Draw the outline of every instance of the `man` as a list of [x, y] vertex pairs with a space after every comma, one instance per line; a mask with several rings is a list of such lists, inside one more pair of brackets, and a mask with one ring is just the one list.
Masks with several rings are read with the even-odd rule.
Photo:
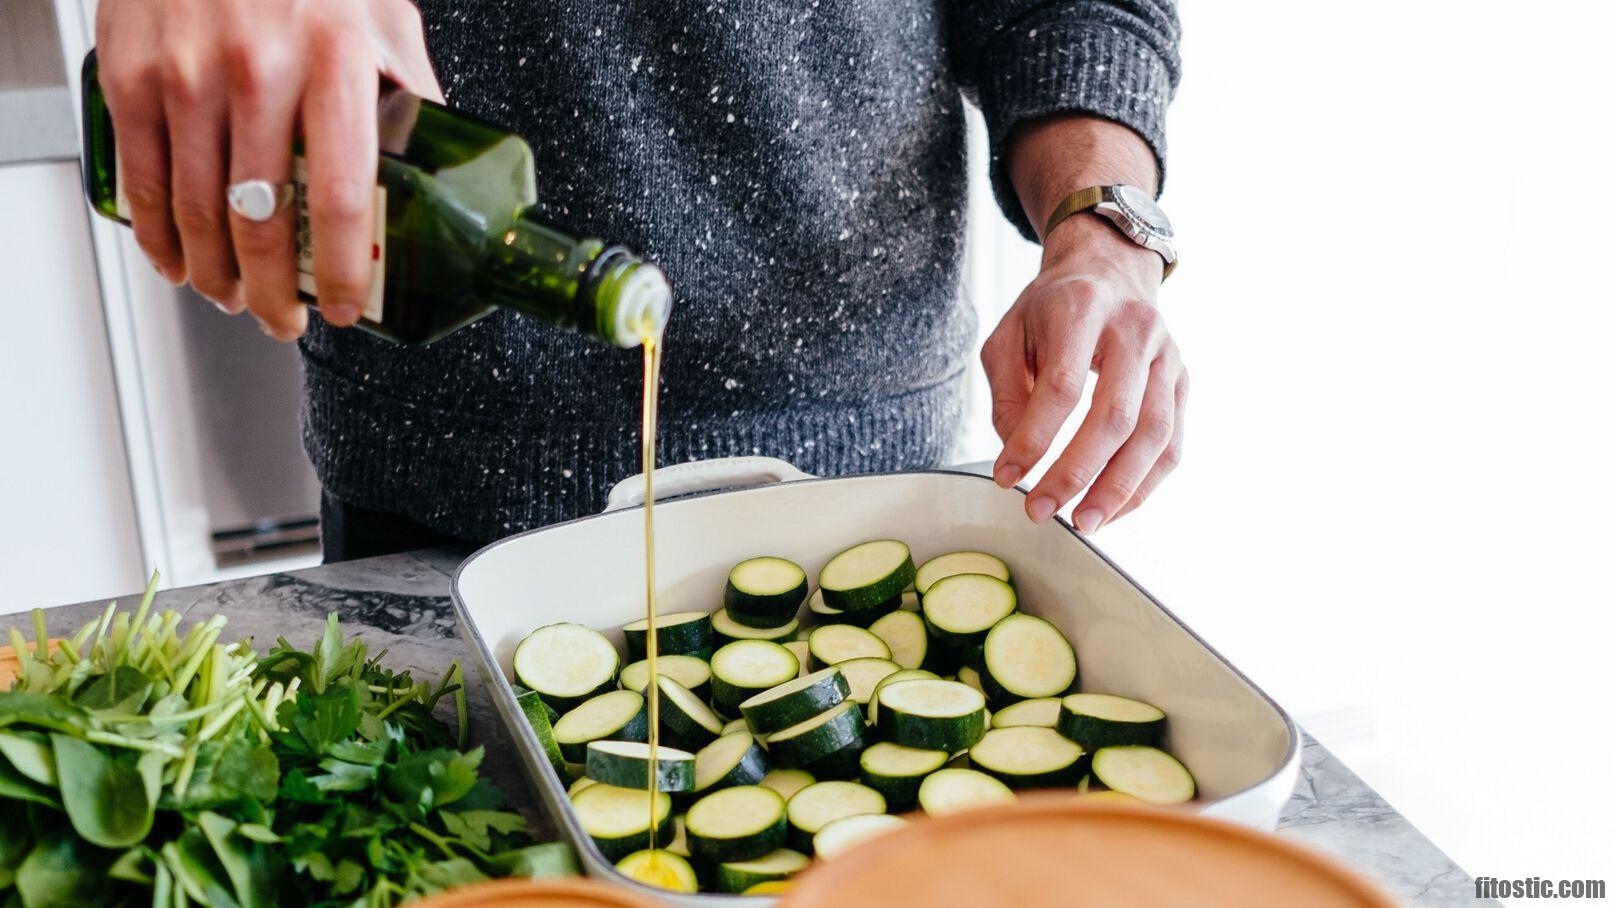
[[[637, 470], [638, 357], [502, 312], [425, 348], [401, 348], [352, 329], [366, 286], [377, 74], [525, 134], [538, 157], [539, 215], [565, 228], [631, 245], [664, 267], [678, 296], [665, 347], [661, 462], [741, 454], [774, 454], [820, 475], [933, 467], [949, 454], [961, 419], [961, 383], [977, 326], [958, 286], [966, 203], [964, 98], [980, 103], [990, 128], [993, 184], [1005, 215], [1045, 249], [1040, 272], [991, 334], [982, 353], [1004, 450], [994, 467], [998, 484], [1012, 487], [1040, 460], [1095, 370], [1094, 402], [1071, 443], [1027, 497], [1028, 517], [1041, 522], [1072, 502], [1074, 524], [1089, 532], [1139, 506], [1180, 456], [1187, 374], [1153, 301], [1172, 254], [1152, 204], [1162, 172], [1164, 111], [1178, 79], [1177, 20], [1171, 0], [964, 2], [710, 0], [581, 5], [532, 0], [402, 0], [102, 0], [97, 25], [102, 80], [117, 133], [136, 238], [165, 277], [192, 284], [228, 312], [250, 311], [275, 338], [300, 338], [307, 371], [305, 443], [324, 487], [327, 558], [345, 558], [452, 540], [481, 541], [598, 510], [611, 483]], [[308, 157], [320, 318], [309, 319], [295, 299], [291, 214], [255, 222], [227, 208], [227, 187], [243, 180], [287, 180], [294, 134]]]

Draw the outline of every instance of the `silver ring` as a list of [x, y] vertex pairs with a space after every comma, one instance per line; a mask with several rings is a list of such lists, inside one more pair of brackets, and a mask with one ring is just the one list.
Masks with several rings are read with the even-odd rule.
[[257, 222], [266, 222], [291, 202], [294, 192], [292, 182], [275, 183], [267, 180], [254, 179], [234, 183], [228, 187], [227, 196], [229, 207], [242, 217]]

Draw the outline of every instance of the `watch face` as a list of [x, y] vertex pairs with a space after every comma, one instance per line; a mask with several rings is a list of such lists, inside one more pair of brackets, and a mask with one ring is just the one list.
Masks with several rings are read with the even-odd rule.
[[1173, 231], [1170, 223], [1165, 214], [1149, 195], [1138, 188], [1128, 185], [1120, 185], [1113, 188], [1113, 196], [1116, 202], [1126, 213], [1153, 233], [1169, 239], [1173, 236]]

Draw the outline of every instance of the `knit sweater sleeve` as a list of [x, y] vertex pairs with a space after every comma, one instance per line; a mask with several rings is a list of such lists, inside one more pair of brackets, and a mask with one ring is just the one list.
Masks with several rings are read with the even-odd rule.
[[1024, 120], [1066, 112], [1099, 116], [1128, 126], [1144, 138], [1154, 152], [1163, 182], [1165, 174], [1165, 111], [1180, 79], [1179, 26], [1174, 0], [959, 0], [953, 6], [950, 39], [954, 70], [965, 94], [983, 110], [989, 134], [992, 187], [1003, 213], [1028, 239], [1037, 240], [1010, 182], [1006, 159], [1007, 143], [1014, 126]]

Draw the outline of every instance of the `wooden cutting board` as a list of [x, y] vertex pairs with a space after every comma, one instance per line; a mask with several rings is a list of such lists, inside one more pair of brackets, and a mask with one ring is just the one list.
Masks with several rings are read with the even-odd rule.
[[[0, 646], [0, 691], [9, 690], [20, 671], [20, 660], [14, 646]], [[48, 644], [48, 652], [53, 654], [59, 649], [60, 639], [49, 639]], [[33, 646], [30, 643], [28, 653], [33, 652]]]

